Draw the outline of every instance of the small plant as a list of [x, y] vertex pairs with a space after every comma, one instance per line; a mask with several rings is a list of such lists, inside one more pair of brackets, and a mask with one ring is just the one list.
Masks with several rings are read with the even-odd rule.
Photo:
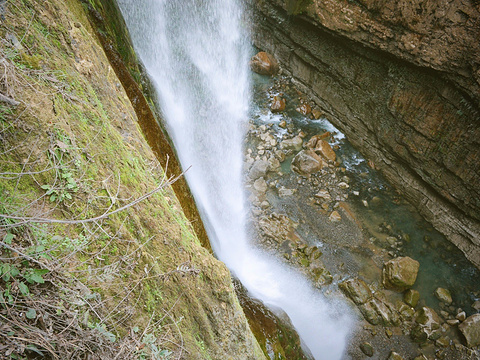
[[144, 335], [142, 339], [140, 348], [137, 352], [138, 359], [141, 360], [151, 359], [156, 360], [167, 360], [172, 353], [170, 350], [160, 349], [157, 345], [158, 340], [154, 334], [149, 333]]

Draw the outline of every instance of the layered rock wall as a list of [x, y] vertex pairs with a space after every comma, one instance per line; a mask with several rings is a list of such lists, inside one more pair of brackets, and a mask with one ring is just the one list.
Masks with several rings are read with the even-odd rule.
[[474, 264], [480, 267], [480, 110], [479, 35], [480, 29], [478, 6], [468, 1], [439, 2], [425, 1], [402, 1], [393, 3], [384, 1], [316, 1], [300, 16], [288, 16], [284, 2], [275, 0], [252, 0], [254, 12], [254, 42], [260, 48], [273, 53], [285, 71], [291, 73], [300, 87], [320, 105], [331, 122], [345, 133], [350, 141], [364, 153], [431, 223], [461, 249]]

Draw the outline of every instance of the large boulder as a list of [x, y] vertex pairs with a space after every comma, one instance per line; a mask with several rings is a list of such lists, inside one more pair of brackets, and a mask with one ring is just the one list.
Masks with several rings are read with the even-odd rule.
[[314, 151], [326, 159], [330, 161], [335, 161], [336, 159], [336, 154], [328, 142], [324, 140], [318, 140], [316, 144]]
[[463, 323], [461, 323], [458, 327], [464, 336], [469, 347], [474, 347], [480, 345], [480, 314], [474, 314], [466, 319]]
[[415, 321], [417, 325], [414, 328], [411, 333], [412, 338], [417, 342], [421, 343], [429, 339], [434, 341], [441, 337], [441, 320], [438, 314], [432, 309], [428, 307], [423, 307], [416, 313], [416, 317]]
[[253, 71], [259, 74], [264, 75], [275, 75], [279, 71], [279, 67], [278, 63], [272, 55], [265, 52], [260, 52], [251, 58], [250, 62], [250, 66]]
[[340, 283], [339, 287], [345, 295], [347, 295], [356, 305], [364, 304], [372, 295], [371, 291], [366, 283], [362, 280], [358, 278], [354, 278], [352, 279], [348, 279]]
[[419, 268], [419, 262], [409, 257], [399, 257], [389, 261], [384, 264], [383, 271], [383, 284], [385, 288], [400, 292], [402, 292], [410, 287], [415, 283]]
[[298, 173], [304, 175], [311, 174], [317, 172], [327, 165], [322, 159], [321, 157], [317, 155], [314, 151], [310, 150], [302, 150], [295, 156], [292, 162], [292, 169]]

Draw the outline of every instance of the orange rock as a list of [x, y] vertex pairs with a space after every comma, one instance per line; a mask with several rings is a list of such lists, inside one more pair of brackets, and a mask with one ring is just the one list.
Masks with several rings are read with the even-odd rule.
[[279, 67], [278, 63], [272, 55], [265, 52], [258, 52], [250, 61], [250, 66], [253, 71], [259, 74], [264, 75], [275, 75], [279, 71]]
[[286, 106], [286, 100], [278, 96], [274, 96], [274, 98], [272, 104], [270, 108], [272, 112], [279, 112], [284, 111]]
[[307, 115], [311, 113], [311, 106], [305, 103], [296, 109], [296, 111], [303, 115]]
[[336, 159], [336, 155], [329, 143], [324, 140], [320, 140], [316, 143], [315, 152], [318, 154], [322, 156], [326, 159], [331, 161], [335, 161]]

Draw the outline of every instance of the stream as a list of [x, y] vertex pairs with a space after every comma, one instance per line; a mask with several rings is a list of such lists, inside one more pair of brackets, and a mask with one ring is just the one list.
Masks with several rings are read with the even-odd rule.
[[[478, 298], [478, 272], [441, 236], [433, 230], [385, 182], [335, 128], [323, 117], [313, 121], [294, 110], [300, 103], [295, 88], [273, 82], [271, 78], [250, 73], [248, 63], [253, 51], [241, 0], [182, 1], [156, 0], [135, 1], [119, 0], [119, 5], [127, 24], [136, 50], [156, 89], [157, 102], [184, 169], [191, 167], [186, 175], [217, 257], [224, 262], [253, 298], [258, 299], [277, 315], [286, 314], [299, 335], [304, 352], [315, 359], [333, 360], [345, 358], [348, 346], [360, 319], [356, 311], [338, 289], [338, 283], [351, 276], [361, 276], [369, 283], [379, 283], [382, 263], [387, 259], [399, 256], [409, 256], [421, 262], [421, 269], [415, 288], [420, 291], [424, 304], [438, 309], [438, 300], [431, 295], [437, 286], [449, 288], [455, 299], [455, 305], [472, 314], [470, 304]], [[308, 179], [292, 172], [290, 164], [293, 154], [287, 156], [276, 173], [271, 173], [265, 182], [268, 187], [260, 197], [252, 193], [252, 183], [245, 190], [246, 150], [253, 161], [267, 153], [259, 148], [258, 135], [268, 129], [277, 143], [302, 131], [305, 140], [326, 131], [331, 133], [329, 141], [336, 151], [340, 166]], [[322, 265], [313, 270], [310, 261], [295, 261], [299, 252], [286, 243], [276, 244], [262, 234], [261, 221], [270, 218], [277, 222], [280, 214], [295, 225], [291, 233], [298, 243], [322, 255], [316, 259]], [[324, 208], [315, 203], [314, 194], [322, 183], [324, 175], [344, 184], [341, 192], [336, 190], [333, 201]], [[280, 92], [288, 99], [285, 113], [273, 115], [268, 108], [272, 96]], [[332, 222], [328, 215], [338, 209], [342, 215], [342, 221]], [[280, 196], [279, 189], [292, 189], [292, 194]], [[283, 120], [288, 124], [286, 128], [280, 126]], [[310, 275], [318, 271], [314, 280]]]

